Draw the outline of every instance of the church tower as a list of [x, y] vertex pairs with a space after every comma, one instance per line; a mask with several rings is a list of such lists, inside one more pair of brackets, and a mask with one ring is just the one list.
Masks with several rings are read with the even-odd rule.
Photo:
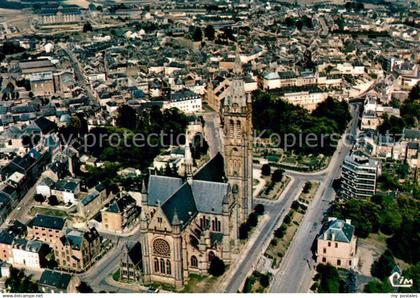
[[232, 188], [232, 192], [239, 208], [239, 220], [241, 224], [246, 221], [253, 208], [253, 195], [252, 191], [253, 175], [253, 165], [252, 167], [253, 158], [252, 105], [251, 94], [245, 92], [245, 84], [243, 78], [239, 49], [237, 48], [236, 53], [235, 64], [233, 70], [234, 75], [231, 83], [229, 87], [228, 94], [224, 100], [222, 113], [224, 126], [224, 149], [225, 173]]

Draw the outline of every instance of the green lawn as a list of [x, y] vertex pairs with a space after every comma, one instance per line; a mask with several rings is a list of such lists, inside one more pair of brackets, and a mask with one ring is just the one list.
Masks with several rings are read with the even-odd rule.
[[56, 216], [65, 217], [69, 217], [68, 213], [64, 211], [45, 207], [36, 206], [31, 208], [30, 214], [33, 215], [38, 214]]

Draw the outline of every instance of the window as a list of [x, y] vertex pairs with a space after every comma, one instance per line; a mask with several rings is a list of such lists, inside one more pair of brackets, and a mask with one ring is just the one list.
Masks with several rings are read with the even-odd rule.
[[326, 262], [326, 258], [324, 256], [322, 259], [323, 264], [324, 263]]
[[155, 272], [159, 272], [159, 261], [156, 257], [154, 260], [154, 268]]
[[163, 273], [164, 275], [165, 271], [165, 263], [164, 259], [161, 259], [160, 262], [160, 269], [161, 273]]
[[335, 248], [338, 248], [338, 243], [335, 243]]
[[158, 222], [161, 223], [162, 223], [162, 218], [160, 217], [158, 217]]
[[328, 242], [328, 247], [331, 247], [331, 242]]
[[171, 273], [171, 264], [170, 260], [167, 260], [166, 263], [166, 272], [169, 276]]
[[323, 252], [325, 255], [326, 252], [326, 248], [323, 248]]
[[349, 266], [353, 265], [352, 264], [352, 262], [353, 261], [349, 260]]
[[153, 243], [153, 253], [157, 255], [164, 256], [170, 256], [170, 247], [167, 241], [166, 241], [162, 239], [156, 239]]
[[339, 258], [337, 261], [337, 265], [340, 266], [341, 264], [341, 260]]
[[198, 262], [197, 257], [193, 256], [191, 258], [191, 267], [198, 267]]

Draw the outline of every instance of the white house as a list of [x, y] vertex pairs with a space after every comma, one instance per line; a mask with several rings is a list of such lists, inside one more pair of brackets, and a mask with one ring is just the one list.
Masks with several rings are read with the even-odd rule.
[[13, 265], [18, 266], [23, 266], [35, 269], [41, 269], [45, 264], [45, 257], [49, 251], [49, 247], [45, 243], [34, 240], [18, 239], [14, 241], [12, 250], [13, 260]]
[[49, 177], [44, 177], [40, 183], [36, 186], [36, 193], [41, 195], [47, 198], [51, 196], [51, 188], [54, 184], [55, 183], [54, 180]]
[[190, 90], [186, 89], [181, 91], [175, 92], [171, 94], [170, 99], [163, 104], [163, 109], [177, 108], [183, 112], [187, 114], [198, 112], [202, 110], [202, 97]]
[[79, 179], [69, 178], [64, 178], [66, 179], [61, 179], [51, 187], [51, 195], [55, 195], [58, 199], [63, 201], [67, 204], [68, 203], [75, 204], [77, 195], [80, 193], [80, 181]]

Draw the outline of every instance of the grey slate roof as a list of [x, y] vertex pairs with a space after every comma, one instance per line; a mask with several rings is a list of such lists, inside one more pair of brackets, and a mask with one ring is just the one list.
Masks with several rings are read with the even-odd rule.
[[[326, 223], [323, 228], [319, 237], [319, 239], [324, 239], [332, 241], [333, 236], [331, 235], [335, 234], [335, 241], [341, 242], [350, 243], [354, 234], [354, 227], [343, 220], [337, 219], [336, 219]], [[325, 239], [324, 234], [326, 234], [326, 238]]]
[[59, 230], [63, 229], [65, 222], [65, 218], [61, 217], [46, 215], [37, 214], [31, 221], [28, 226], [36, 226], [58, 230]]
[[49, 270], [48, 269], [43, 272], [41, 277], [39, 281], [39, 284], [59, 289], [66, 290], [71, 280], [72, 276], [69, 274], [61, 272]]
[[159, 200], [162, 205], [165, 200], [169, 198], [177, 189], [179, 189], [183, 182], [184, 181], [180, 178], [161, 176], [152, 175], [149, 179], [148, 188], [148, 204], [150, 205], [157, 206]]
[[175, 192], [161, 207], [171, 225], [175, 225], [179, 224], [176, 220], [182, 221], [181, 226], [187, 224], [191, 218], [197, 214], [197, 210], [194, 198], [189, 184], [185, 183], [182, 187]]
[[202, 181], [193, 181], [192, 186], [191, 184], [193, 196], [195, 200], [196, 205], [199, 212], [221, 214], [222, 212], [223, 200], [228, 192], [228, 183], [221, 183]]

